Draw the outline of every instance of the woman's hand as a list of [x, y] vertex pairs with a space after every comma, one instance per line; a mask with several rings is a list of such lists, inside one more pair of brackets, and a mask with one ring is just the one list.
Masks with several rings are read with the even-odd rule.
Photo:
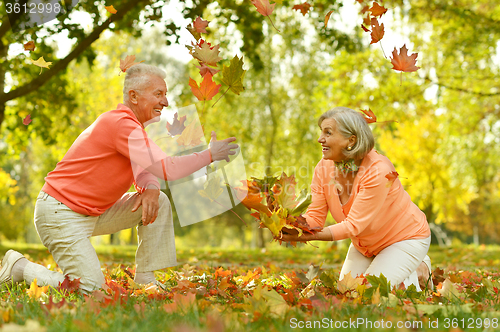
[[[333, 241], [333, 237], [329, 229], [325, 228], [322, 229], [322, 230], [314, 234], [305, 233], [301, 236], [299, 238], [298, 233], [297, 231], [296, 234], [290, 234], [284, 233], [282, 237], [276, 239], [281, 240], [287, 242], [296, 242], [319, 241]], [[291, 233], [290, 229], [285, 232]]]

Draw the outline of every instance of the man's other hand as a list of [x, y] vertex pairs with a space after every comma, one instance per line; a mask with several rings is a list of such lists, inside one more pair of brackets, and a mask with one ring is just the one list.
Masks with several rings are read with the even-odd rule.
[[238, 148], [238, 144], [228, 144], [233, 142], [237, 139], [234, 137], [227, 138], [223, 140], [217, 140], [215, 131], [211, 131], [210, 151], [212, 156], [212, 161], [225, 160], [230, 162], [229, 155], [236, 155], [236, 151], [233, 150]]
[[139, 195], [133, 207], [132, 212], [137, 211], [142, 204], [142, 222], [143, 226], [153, 223], [156, 219], [158, 215], [159, 207], [159, 200], [160, 190], [154, 186], [149, 187], [155, 189], [145, 189], [142, 194]]

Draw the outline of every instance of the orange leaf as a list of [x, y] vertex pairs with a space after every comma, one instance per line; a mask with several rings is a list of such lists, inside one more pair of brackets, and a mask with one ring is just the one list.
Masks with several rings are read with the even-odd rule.
[[383, 14], [387, 12], [387, 8], [384, 7], [379, 5], [377, 2], [374, 2], [373, 6], [368, 10], [373, 14], [371, 15], [375, 17], [380, 16], [380, 18]]
[[37, 285], [37, 279], [35, 278], [31, 284], [29, 289], [26, 290], [29, 297], [36, 300], [41, 297], [42, 294], [47, 292], [49, 287], [50, 286], [46, 286], [40, 287]]
[[[237, 197], [241, 202], [244, 206], [250, 210], [253, 209], [260, 212], [265, 213], [269, 218], [272, 214], [268, 207], [262, 203], [263, 198], [260, 193], [260, 189], [256, 186], [254, 182], [250, 182], [249, 180], [244, 180], [242, 187], [236, 187], [237, 193]], [[258, 219], [258, 216], [254, 215], [257, 219]]]
[[303, 16], [305, 16], [308, 12], [311, 6], [308, 2], [304, 2], [304, 3], [297, 5], [293, 6], [292, 9], [296, 10], [300, 10]]
[[384, 25], [383, 23], [379, 25], [377, 18], [372, 18], [371, 20], [371, 24], [372, 28], [371, 37], [372, 39], [370, 44], [376, 43], [382, 39], [384, 35]]
[[333, 12], [333, 11], [334, 10], [330, 11], [326, 14], [325, 18], [325, 22], [324, 24], [325, 28], [326, 28], [329, 21], [330, 17]]
[[416, 59], [419, 53], [412, 53], [411, 56], [408, 56], [408, 51], [405, 44], [402, 46], [398, 55], [397, 50], [395, 47], [392, 53], [393, 58], [390, 60], [393, 65], [392, 69], [405, 72], [412, 72], [417, 70], [421, 67], [416, 67]]
[[366, 32], [370, 32], [370, 30], [366, 28], [362, 23], [361, 25], [362, 29]]
[[258, 12], [264, 16], [268, 16], [272, 14], [273, 10], [274, 10], [275, 4], [270, 5], [269, 0], [251, 0], [252, 4], [256, 7]]
[[391, 187], [394, 182], [399, 175], [396, 171], [392, 171], [394, 172], [391, 172], [384, 176], [388, 179], [388, 184], [387, 182], [386, 187]]
[[30, 124], [32, 120], [31, 117], [31, 115], [29, 114], [22, 120], [24, 121], [22, 121], [25, 126], [26, 124], [26, 126]]
[[65, 278], [63, 282], [58, 284], [57, 290], [61, 291], [62, 290], [67, 291], [70, 293], [72, 293], [78, 290], [79, 290], [80, 284], [80, 278], [76, 278], [72, 280], [70, 280], [68, 275], [65, 275]]
[[360, 110], [364, 113], [363, 115], [367, 123], [375, 123], [377, 119], [375, 115], [371, 110], [370, 107], [368, 110], [364, 110], [362, 109]]
[[34, 51], [35, 47], [35, 45], [34, 41], [30, 41], [24, 44], [24, 50], [27, 51]]
[[207, 33], [206, 29], [204, 29], [208, 26], [209, 22], [209, 21], [204, 20], [200, 17], [197, 17], [193, 23], [193, 26], [197, 33]]
[[167, 120], [166, 128], [171, 136], [173, 136], [180, 135], [186, 127], [185, 127], [184, 123], [186, 119], [186, 115], [182, 116], [179, 120], [178, 118], [178, 114], [177, 111], [174, 115], [174, 119], [171, 125]]
[[212, 75], [208, 72], [204, 77], [202, 82], [199, 87], [196, 81], [191, 78], [189, 80], [189, 85], [193, 93], [197, 98], [197, 99], [201, 101], [210, 100], [218, 93], [221, 86], [221, 84], [217, 85], [212, 79]]
[[195, 66], [200, 70], [200, 74], [203, 78], [207, 73], [209, 73], [213, 76], [221, 70], [215, 69], [213, 68], [208, 66], [204, 63], [200, 62], [200, 66]]
[[109, 6], [105, 6], [105, 8], [108, 12], [112, 14], [116, 14], [117, 12], [117, 10], [113, 7], [115, 6], [111, 5]]
[[211, 47], [210, 43], [201, 40], [199, 44], [197, 44], [192, 56], [197, 59], [201, 62], [211, 66], [217, 66], [217, 62], [223, 59], [218, 56], [219, 52], [219, 45]]
[[136, 58], [136, 56], [134, 55], [127, 55], [124, 60], [121, 60], [120, 58], [120, 68], [122, 72], [126, 72], [126, 70], [135, 65], [139, 63], [144, 62], [144, 60], [139, 62], [134, 62]]

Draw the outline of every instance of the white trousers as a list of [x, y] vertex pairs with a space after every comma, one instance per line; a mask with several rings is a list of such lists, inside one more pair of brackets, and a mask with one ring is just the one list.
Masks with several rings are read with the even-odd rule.
[[368, 257], [362, 255], [351, 243], [345, 261], [341, 270], [339, 280], [342, 280], [346, 274], [350, 272], [352, 277], [362, 275], [369, 275], [378, 276], [382, 273], [390, 283], [392, 288], [394, 286], [398, 287], [402, 281], [406, 287], [412, 284], [416, 286], [417, 291], [421, 291], [416, 270], [425, 258], [430, 262], [427, 254], [431, 240], [430, 235], [429, 238], [404, 240], [393, 244], [385, 248], [376, 256]]
[[80, 278], [80, 288], [85, 291], [91, 291], [101, 287], [105, 281], [96, 252], [90, 241], [91, 236], [110, 234], [136, 226], [138, 230], [138, 247], [136, 253], [136, 272], [149, 272], [177, 265], [175, 247], [174, 231], [171, 206], [167, 196], [161, 191], [159, 198], [159, 212], [155, 222], [146, 226], [140, 224], [142, 216], [142, 205], [136, 212], [130, 212], [139, 193], [126, 193], [109, 209], [99, 216], [90, 216], [77, 213], [42, 190], [37, 198], [35, 209], [35, 226], [42, 242], [46, 246], [63, 273], [54, 272], [38, 264], [28, 263], [24, 271], [24, 280], [30, 284], [36, 277], [38, 285], [49, 285], [56, 287], [63, 281], [66, 274], [71, 279]]

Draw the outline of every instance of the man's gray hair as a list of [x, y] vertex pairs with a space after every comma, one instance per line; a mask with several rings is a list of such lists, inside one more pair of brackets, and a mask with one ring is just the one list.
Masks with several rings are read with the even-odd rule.
[[349, 152], [345, 147], [343, 150], [344, 155], [348, 158], [357, 160], [362, 159], [374, 148], [375, 141], [371, 130], [362, 114], [346, 107], [336, 107], [320, 115], [318, 122], [318, 124], [321, 128], [321, 123], [326, 119], [334, 119], [337, 125], [337, 129], [346, 139], [354, 135], [357, 139], [356, 143]]
[[126, 70], [126, 74], [124, 82], [123, 95], [124, 101], [127, 101], [129, 97], [128, 94], [130, 90], [140, 91], [144, 89], [150, 82], [151, 76], [157, 76], [163, 79], [166, 79], [166, 73], [161, 69], [155, 66], [140, 63], [135, 65], [134, 65]]

